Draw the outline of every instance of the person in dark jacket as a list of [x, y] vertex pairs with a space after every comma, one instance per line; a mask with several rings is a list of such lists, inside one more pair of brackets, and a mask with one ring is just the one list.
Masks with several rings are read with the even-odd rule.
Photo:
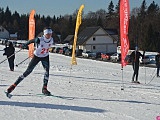
[[15, 56], [14, 52], [15, 54], [15, 49], [12, 42], [9, 42], [9, 46], [5, 48], [4, 49], [4, 54], [2, 55], [6, 55], [8, 59], [9, 67], [11, 71], [14, 71], [14, 62]]
[[[132, 82], [137, 83], [141, 83], [138, 81], [139, 67], [139, 60], [141, 56], [143, 58], [144, 55], [143, 55], [139, 52], [138, 47], [135, 47], [135, 51], [132, 52], [130, 56], [131, 58], [133, 68], [134, 72], [132, 78]], [[134, 80], [134, 79], [136, 75], [136, 80]]]
[[159, 75], [160, 63], [160, 51], [155, 57], [157, 70], [157, 77], [160, 77]]

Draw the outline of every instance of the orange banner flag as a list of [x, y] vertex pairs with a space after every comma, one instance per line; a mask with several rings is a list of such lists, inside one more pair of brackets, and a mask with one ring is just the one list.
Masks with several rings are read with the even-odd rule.
[[[35, 19], [34, 18], [35, 10], [33, 10], [30, 12], [29, 21], [29, 40], [36, 38], [35, 37]], [[33, 43], [29, 45], [29, 57], [32, 58], [33, 57], [34, 47], [34, 43]]]

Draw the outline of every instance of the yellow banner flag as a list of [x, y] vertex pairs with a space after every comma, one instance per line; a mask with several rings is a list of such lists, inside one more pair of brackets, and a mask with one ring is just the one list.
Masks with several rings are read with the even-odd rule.
[[[34, 18], [35, 10], [33, 10], [30, 12], [29, 21], [29, 40], [34, 39], [35, 35], [35, 19]], [[33, 57], [34, 47], [34, 43], [31, 43], [29, 46], [29, 57], [32, 58]]]
[[76, 57], [75, 56], [76, 44], [77, 40], [77, 36], [79, 28], [80, 24], [81, 26], [82, 16], [82, 10], [84, 9], [84, 5], [81, 5], [78, 12], [77, 16], [76, 25], [75, 31], [74, 40], [72, 48], [72, 58], [71, 65], [77, 65]]

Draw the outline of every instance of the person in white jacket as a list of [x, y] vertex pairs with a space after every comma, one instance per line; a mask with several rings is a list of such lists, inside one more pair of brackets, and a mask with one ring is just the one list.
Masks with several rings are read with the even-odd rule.
[[19, 76], [17, 80], [16, 80], [14, 84], [13, 84], [7, 89], [6, 94], [7, 95], [12, 92], [15, 88], [23, 79], [29, 75], [40, 61], [41, 61], [43, 67], [45, 71], [43, 82], [42, 92], [43, 94], [48, 96], [52, 94], [47, 90], [48, 81], [49, 77], [49, 70], [50, 66], [49, 57], [49, 49], [53, 43], [52, 33], [52, 29], [50, 28], [45, 28], [43, 31], [44, 35], [41, 37], [36, 38], [32, 40], [29, 40], [27, 43], [23, 44], [22, 45], [22, 49], [28, 48], [27, 47], [28, 45], [32, 43], [35, 43], [36, 47], [36, 49], [35, 49], [33, 57], [30, 62], [27, 69], [26, 70], [23, 74]]

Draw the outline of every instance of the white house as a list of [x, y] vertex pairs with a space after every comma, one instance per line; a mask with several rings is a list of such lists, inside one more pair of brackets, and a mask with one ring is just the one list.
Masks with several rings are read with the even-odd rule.
[[4, 27], [0, 26], [0, 38], [5, 39], [9, 39], [9, 33]]
[[84, 29], [84, 30], [80, 32], [78, 36], [77, 43], [78, 49], [82, 49], [84, 51], [98, 52], [111, 53], [117, 52], [117, 45], [118, 37], [116, 38], [114, 34], [114, 36], [108, 33], [107, 30], [105, 30], [98, 26], [99, 27], [88, 27]]

